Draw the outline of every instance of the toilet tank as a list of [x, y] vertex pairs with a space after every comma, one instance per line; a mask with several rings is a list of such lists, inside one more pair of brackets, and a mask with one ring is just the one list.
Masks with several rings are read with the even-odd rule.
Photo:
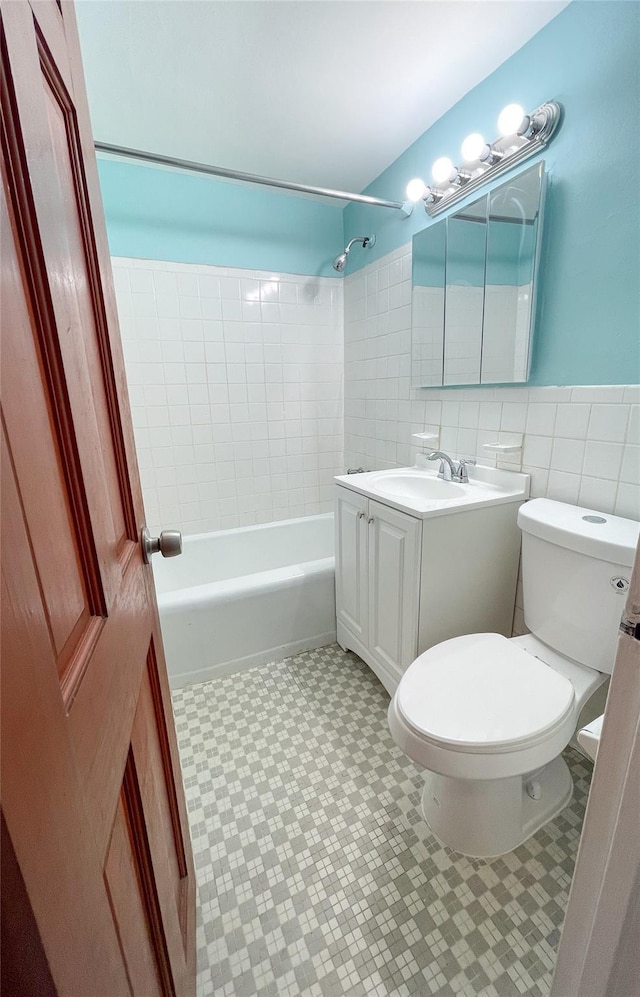
[[547, 499], [535, 499], [519, 507], [518, 524], [522, 531], [522, 572], [525, 622], [530, 631], [546, 644], [565, 656], [603, 673], [611, 673], [614, 664], [619, 624], [624, 608], [640, 527], [637, 522]]

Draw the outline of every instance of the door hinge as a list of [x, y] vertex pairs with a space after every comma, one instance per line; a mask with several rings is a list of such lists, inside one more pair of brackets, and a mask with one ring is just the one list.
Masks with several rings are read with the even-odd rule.
[[640, 622], [636, 621], [623, 619], [620, 625], [620, 632], [636, 640], [640, 641]]
[[629, 617], [623, 616], [620, 625], [620, 633], [624, 634], [640, 642], [640, 620], [639, 615], [636, 615], [634, 611], [636, 609], [635, 605], [632, 609], [632, 616]]

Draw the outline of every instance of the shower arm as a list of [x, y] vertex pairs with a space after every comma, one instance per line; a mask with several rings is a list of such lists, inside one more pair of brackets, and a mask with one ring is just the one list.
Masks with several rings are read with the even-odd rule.
[[369, 245], [373, 246], [375, 243], [375, 236], [368, 236], [366, 237], [356, 237], [350, 240], [345, 248], [344, 253], [347, 254], [350, 252], [351, 248], [354, 243], [361, 243], [364, 249]]
[[213, 166], [189, 160], [185, 160], [106, 143], [94, 142], [96, 152], [97, 152], [187, 171], [229, 179], [275, 187], [303, 193], [349, 201], [399, 210], [405, 218], [412, 213], [414, 205], [408, 201], [403, 202], [391, 201], [367, 195], [352, 193], [335, 189], [311, 186]]

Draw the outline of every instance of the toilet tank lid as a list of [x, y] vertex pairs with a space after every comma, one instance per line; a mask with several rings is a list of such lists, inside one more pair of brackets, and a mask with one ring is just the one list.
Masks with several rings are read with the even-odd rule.
[[523, 504], [518, 511], [518, 524], [522, 531], [562, 547], [621, 566], [629, 567], [633, 565], [635, 551], [640, 533], [640, 522], [549, 499], [538, 498]]

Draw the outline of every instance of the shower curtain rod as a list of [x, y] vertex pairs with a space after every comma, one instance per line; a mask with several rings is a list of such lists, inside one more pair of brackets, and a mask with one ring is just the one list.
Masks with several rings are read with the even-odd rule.
[[365, 195], [301, 184], [223, 168], [143, 151], [100, 142], [94, 142], [96, 151], [159, 165], [162, 165], [198, 173], [280, 188], [305, 193], [400, 210], [406, 215], [410, 214], [413, 206], [410, 202], [391, 201]]

